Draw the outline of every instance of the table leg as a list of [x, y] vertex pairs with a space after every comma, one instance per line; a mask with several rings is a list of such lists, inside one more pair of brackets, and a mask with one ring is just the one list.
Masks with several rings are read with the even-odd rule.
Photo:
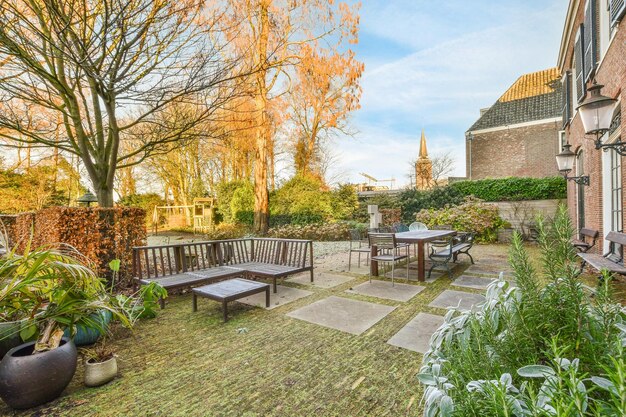
[[222, 300], [223, 316], [223, 321], [226, 322], [228, 318], [227, 317], [228, 314], [227, 309], [227, 302], [225, 299], [223, 302]]
[[197, 310], [197, 296], [194, 292], [192, 298], [192, 312], [196, 312]]
[[266, 307], [269, 308], [270, 306], [270, 291], [269, 286], [267, 286], [265, 291], [266, 293]]
[[377, 247], [373, 245], [372, 244], [370, 255], [370, 274], [373, 276], [378, 276], [378, 262], [374, 260], [373, 261], [373, 257], [377, 256], [378, 252]]
[[418, 245], [417, 255], [418, 259], [418, 281], [422, 281], [421, 282], [425, 281], [425, 269], [424, 248], [424, 242], [419, 240]]
[[275, 276], [273, 279], [273, 292], [276, 293], [277, 293], [277, 280]]

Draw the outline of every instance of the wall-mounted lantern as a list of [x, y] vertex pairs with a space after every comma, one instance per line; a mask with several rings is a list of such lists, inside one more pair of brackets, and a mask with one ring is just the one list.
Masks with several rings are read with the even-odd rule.
[[573, 168], [574, 163], [576, 158], [576, 154], [570, 150], [571, 146], [570, 144], [565, 144], [561, 153], [556, 156], [557, 165], [559, 170], [565, 179], [573, 181], [577, 184], [586, 185], [588, 186], [590, 184], [589, 175], [581, 176], [569, 177], [568, 174]]
[[602, 143], [601, 138], [610, 128], [617, 100], [600, 94], [603, 87], [594, 80], [593, 84], [588, 89], [589, 95], [580, 105], [578, 109], [584, 129], [586, 134], [596, 134], [595, 145], [595, 149], [614, 149], [619, 155], [626, 155], [626, 142]]

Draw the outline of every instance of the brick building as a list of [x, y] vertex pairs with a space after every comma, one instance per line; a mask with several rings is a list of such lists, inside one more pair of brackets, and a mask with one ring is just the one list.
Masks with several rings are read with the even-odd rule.
[[543, 177], [558, 175], [555, 158], [559, 150], [559, 138], [561, 127], [562, 87], [560, 81], [560, 73], [557, 67], [521, 76], [491, 107], [482, 110], [479, 118], [466, 133], [466, 175], [469, 180], [515, 176], [522, 177]]
[[[562, 109], [564, 137], [576, 154], [576, 161], [571, 175], [589, 175], [590, 186], [580, 185], [568, 180], [568, 209], [577, 228], [586, 227], [599, 230], [604, 237], [610, 231], [623, 231], [624, 217], [624, 197], [623, 193], [624, 173], [622, 166], [623, 158], [613, 149], [600, 150], [595, 147], [595, 136], [585, 134], [577, 108], [587, 95], [587, 89], [594, 79], [603, 86], [602, 95], [617, 99], [610, 129], [601, 139], [604, 144], [624, 141], [626, 130], [625, 122], [621, 115], [626, 99], [626, 20], [624, 16], [626, 9], [624, 0], [570, 0], [563, 32], [558, 59], [558, 66], [562, 76], [562, 83], [565, 94]], [[599, 244], [596, 251], [606, 251], [606, 244]]]

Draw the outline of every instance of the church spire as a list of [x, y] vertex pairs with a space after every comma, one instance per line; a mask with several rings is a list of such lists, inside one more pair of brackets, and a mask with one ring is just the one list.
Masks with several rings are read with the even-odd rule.
[[419, 157], [415, 164], [415, 183], [416, 189], [421, 190], [429, 189], [433, 186], [432, 169], [432, 162], [428, 156], [426, 141], [424, 130], [422, 130], [420, 144]]
[[426, 139], [425, 134], [423, 129], [422, 128], [419, 156], [420, 159], [428, 159], [428, 155], [426, 143]]

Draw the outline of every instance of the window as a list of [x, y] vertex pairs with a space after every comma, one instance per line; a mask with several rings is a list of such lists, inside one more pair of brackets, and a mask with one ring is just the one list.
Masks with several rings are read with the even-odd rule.
[[624, 15], [626, 11], [626, 0], [609, 0], [609, 11], [611, 22], [611, 26], [615, 27], [620, 20], [621, 20]]
[[575, 68], [573, 70], [575, 87], [573, 90], [576, 95], [576, 102], [581, 102], [585, 96], [584, 57], [583, 47], [584, 45], [584, 36], [583, 27], [582, 23], [579, 27], [575, 40], [574, 51], [574, 64]]
[[558, 132], [558, 148], [557, 152], [560, 153], [563, 149], [564, 146], [567, 142], [566, 136], [566, 132], [563, 130], [562, 130]]
[[622, 180], [621, 157], [618, 153], [611, 149], [609, 152], [611, 153], [611, 230], [621, 232], [623, 231], [623, 214], [622, 191]]
[[563, 89], [562, 87], [563, 92], [562, 99], [563, 97], [562, 117], [563, 119], [562, 128], [565, 128], [569, 123], [572, 117], [572, 90], [571, 71], [566, 71], [562, 79]]
[[583, 55], [582, 64], [584, 69], [583, 78], [584, 82], [589, 82], [594, 75], [598, 59], [598, 25], [597, 0], [587, 0], [585, 11], [584, 23], [582, 29], [582, 51]]

